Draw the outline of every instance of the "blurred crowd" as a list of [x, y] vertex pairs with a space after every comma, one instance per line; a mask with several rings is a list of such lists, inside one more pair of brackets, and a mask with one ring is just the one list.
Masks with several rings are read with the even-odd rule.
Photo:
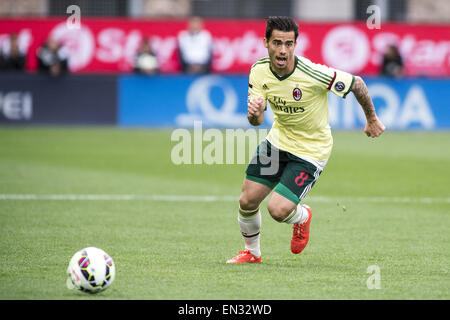
[[[69, 57], [67, 49], [60, 43], [49, 37], [44, 44], [38, 49], [36, 57], [38, 61], [38, 71], [41, 73], [56, 77], [64, 74], [68, 72], [68, 61]], [[3, 72], [26, 72], [26, 62], [27, 58], [26, 53], [20, 46], [17, 33], [9, 34], [9, 38], [2, 42], [0, 58], [0, 70]]]
[[[212, 41], [212, 37], [209, 31], [204, 28], [202, 19], [198, 17], [194, 17], [189, 20], [187, 28], [179, 33], [177, 40], [178, 54], [183, 73], [192, 74], [202, 74], [211, 72], [211, 65], [213, 50]], [[144, 40], [140, 49], [137, 53], [135, 60], [134, 71], [140, 74], [154, 74], [159, 72], [159, 63], [156, 55], [149, 40]]]
[[[205, 74], [211, 72], [211, 65], [213, 53], [213, 47], [212, 36], [208, 30], [204, 28], [202, 19], [198, 17], [192, 17], [188, 22], [186, 28], [179, 33], [177, 38], [178, 56], [182, 72], [189, 74]], [[50, 37], [37, 49], [36, 56], [39, 73], [55, 77], [61, 76], [69, 72], [69, 53], [63, 44]], [[27, 57], [25, 50], [21, 49], [18, 34], [14, 33], [1, 43], [0, 52], [0, 72], [26, 72]], [[149, 38], [143, 40], [135, 55], [133, 63], [133, 72], [137, 74], [146, 75], [154, 75], [160, 73], [160, 64], [156, 53]], [[403, 60], [396, 45], [389, 45], [383, 57], [380, 72], [382, 76], [399, 78], [403, 76]]]
[[[191, 74], [201, 74], [211, 72], [212, 50], [212, 38], [210, 33], [204, 28], [202, 18], [195, 17], [189, 20], [186, 30], [182, 30], [177, 37], [180, 63], [183, 72]], [[68, 63], [69, 57], [68, 51], [61, 43], [50, 37], [46, 41], [37, 51], [38, 70], [40, 73], [55, 77], [64, 75], [69, 72], [69, 67]], [[25, 72], [27, 59], [26, 52], [20, 48], [17, 33], [12, 33], [7, 39], [2, 42], [0, 58], [0, 70], [3, 72]], [[138, 74], [147, 75], [153, 75], [159, 73], [159, 63], [157, 55], [153, 48], [150, 39], [145, 39], [136, 53], [134, 61], [133, 71]]]

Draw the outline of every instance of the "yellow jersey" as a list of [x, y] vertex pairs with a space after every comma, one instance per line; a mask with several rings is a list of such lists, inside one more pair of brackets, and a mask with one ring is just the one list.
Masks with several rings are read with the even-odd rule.
[[328, 90], [343, 98], [349, 93], [354, 81], [354, 75], [320, 64], [316, 64], [305, 58], [295, 56], [295, 67], [291, 73], [281, 77], [271, 70], [269, 57], [263, 58], [252, 65], [249, 77], [248, 101], [257, 97], [261, 97], [269, 102], [274, 114], [274, 122], [266, 138], [269, 142], [277, 148], [291, 153], [316, 165], [323, 168], [331, 153], [333, 142], [329, 123], [328, 100]]

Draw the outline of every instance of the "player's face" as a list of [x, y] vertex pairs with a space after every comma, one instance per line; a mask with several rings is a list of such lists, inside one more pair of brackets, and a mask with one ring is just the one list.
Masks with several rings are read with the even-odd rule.
[[268, 49], [268, 53], [270, 58], [272, 68], [281, 75], [289, 73], [293, 69], [295, 61], [294, 56], [294, 51], [296, 43], [295, 34], [293, 30], [288, 32], [277, 30], [273, 30], [271, 37], [268, 39], [264, 38], [264, 46]]

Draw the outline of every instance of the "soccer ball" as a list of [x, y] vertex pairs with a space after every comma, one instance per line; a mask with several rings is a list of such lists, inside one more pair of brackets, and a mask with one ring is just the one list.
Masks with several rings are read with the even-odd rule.
[[115, 278], [115, 266], [112, 258], [103, 250], [95, 247], [87, 247], [74, 254], [69, 263], [67, 271], [68, 278], [66, 282], [68, 289], [77, 289], [85, 292], [96, 293], [105, 290], [111, 285]]

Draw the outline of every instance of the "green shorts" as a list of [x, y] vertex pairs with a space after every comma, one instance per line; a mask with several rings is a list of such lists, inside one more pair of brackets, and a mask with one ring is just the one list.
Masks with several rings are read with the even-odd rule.
[[256, 152], [249, 164], [246, 171], [246, 179], [263, 184], [267, 186], [286, 198], [297, 204], [305, 197], [308, 191], [312, 188], [322, 171], [322, 170], [311, 163], [300, 158], [288, 152], [278, 149], [271, 145], [269, 141], [265, 140], [257, 147]]

